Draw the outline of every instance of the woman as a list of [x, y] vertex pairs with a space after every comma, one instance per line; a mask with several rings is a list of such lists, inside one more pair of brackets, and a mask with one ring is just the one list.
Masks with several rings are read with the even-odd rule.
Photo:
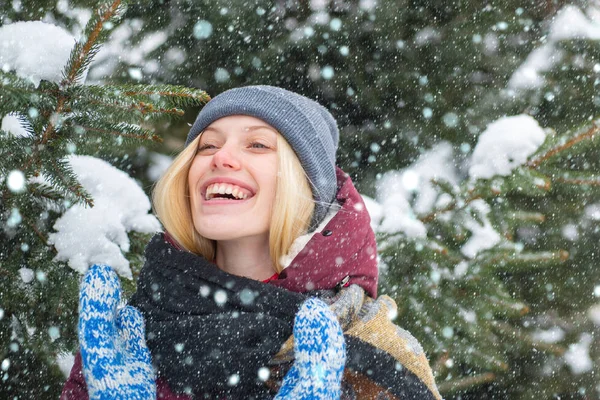
[[[146, 261], [130, 304], [141, 311], [146, 324], [145, 337], [158, 377], [156, 385], [158, 398], [226, 398], [230, 399], [269, 398], [296, 398], [389, 399], [440, 399], [428, 362], [418, 342], [410, 334], [390, 322], [389, 315], [394, 314], [396, 305], [387, 295], [375, 300], [378, 271], [375, 239], [363, 201], [347, 175], [334, 165], [339, 133], [335, 120], [324, 107], [305, 97], [280, 88], [265, 86], [251, 86], [229, 90], [212, 99], [201, 111], [189, 133], [185, 148], [156, 185], [153, 195], [154, 208], [166, 231], [153, 237], [146, 250]], [[294, 390], [304, 381], [297, 376], [330, 377], [329, 386], [342, 385], [338, 392], [304, 397]], [[80, 398], [87, 393], [79, 355], [63, 394], [63, 399]], [[298, 348], [314, 339], [326, 341], [319, 356], [326, 364], [305, 364], [306, 355]], [[330, 306], [319, 309], [319, 302], [306, 307], [308, 297], [317, 297]], [[310, 326], [308, 338], [297, 327]], [[341, 325], [344, 340], [338, 340], [336, 333]]]

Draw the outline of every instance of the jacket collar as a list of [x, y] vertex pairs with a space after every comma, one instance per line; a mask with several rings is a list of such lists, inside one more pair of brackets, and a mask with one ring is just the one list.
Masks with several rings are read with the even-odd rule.
[[[374, 233], [370, 225], [370, 217], [361, 196], [355, 188], [349, 176], [337, 167], [336, 173], [338, 189], [336, 200], [340, 207], [330, 220], [325, 223], [321, 230], [317, 230], [311, 234], [305, 244], [293, 259], [281, 273], [277, 279], [268, 282], [273, 285], [283, 287], [295, 292], [303, 293], [308, 291], [334, 289], [341, 284], [345, 286], [352, 284], [360, 285], [371, 297], [376, 297], [378, 275], [376, 242]], [[307, 239], [302, 236], [300, 240]]]

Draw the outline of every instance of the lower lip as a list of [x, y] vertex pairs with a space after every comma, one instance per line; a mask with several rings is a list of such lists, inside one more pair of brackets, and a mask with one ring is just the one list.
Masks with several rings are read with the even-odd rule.
[[204, 200], [203, 199], [202, 204], [206, 206], [221, 205], [240, 205], [244, 204], [254, 197], [251, 197], [246, 199], [240, 200], [230, 200], [222, 199]]

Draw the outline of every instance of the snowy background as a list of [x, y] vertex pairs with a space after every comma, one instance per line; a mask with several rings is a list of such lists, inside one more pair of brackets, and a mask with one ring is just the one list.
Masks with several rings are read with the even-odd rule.
[[[535, 234], [522, 233], [521, 240], [507, 236], [498, 223], [498, 203], [480, 197], [453, 209], [460, 192], [474, 190], [485, 182], [493, 189], [527, 170], [527, 163], [557, 136], [558, 124], [543, 112], [546, 105], [561, 102], [568, 108], [567, 92], [572, 92], [573, 86], [560, 87], [555, 75], [573, 65], [589, 70], [590, 80], [600, 81], [600, 60], [584, 49], [574, 56], [566, 43], [587, 41], [593, 45], [600, 40], [600, 4], [593, 2], [586, 4], [566, 4], [534, 27], [526, 6], [515, 8], [512, 19], [482, 20], [469, 30], [469, 42], [504, 68], [504, 80], [494, 81], [488, 97], [481, 95], [479, 105], [462, 100], [445, 110], [435, 101], [434, 73], [422, 64], [414, 74], [414, 88], [394, 97], [393, 113], [407, 115], [405, 123], [387, 115], [356, 122], [348, 115], [337, 115], [342, 129], [342, 161], [357, 180], [372, 218], [373, 229], [381, 236], [380, 249], [397, 245], [392, 236], [400, 236], [405, 243], [441, 243], [443, 234], [426, 216], [437, 213], [451, 225], [458, 217], [465, 237], [456, 247], [460, 257], [450, 271], [431, 261], [425, 268], [430, 284], [470, 278], [475, 265], [494, 249], [511, 248], [516, 255], [537, 239]], [[94, 208], [73, 204], [54, 222], [47, 241], [57, 249], [54, 258], [81, 274], [93, 263], [110, 263], [124, 279], [134, 276], [128, 258], [131, 232], [152, 233], [161, 227], [151, 212], [146, 183], [156, 181], [172, 160], [173, 149], [181, 145], [181, 134], [189, 125], [158, 127], [166, 136], [166, 154], [145, 150], [146, 169], [135, 176], [96, 156], [73, 154], [64, 158], [94, 201]], [[136, 16], [115, 27], [80, 84], [101, 84], [111, 79], [132, 82], [179, 79], [191, 86], [210, 86], [214, 93], [239, 83], [245, 71], [215, 63], [205, 48], [218, 34], [237, 33], [241, 42], [253, 49], [259, 40], [234, 23], [222, 25], [206, 16], [199, 16], [185, 35], [194, 38], [211, 68], [201, 77], [184, 75], [193, 63], [191, 45], [170, 40], [191, 23], [179, 14], [183, 10], [171, 9], [171, 23], [155, 27]], [[37, 88], [42, 80], [60, 83], [71, 50], [80, 37], [92, 11], [61, 1], [39, 21], [13, 22], [5, 17], [0, 28], [0, 65], [4, 73], [14, 73]], [[565, 369], [570, 376], [593, 376], [598, 369], [596, 358], [600, 325], [600, 280], [589, 278], [590, 291], [579, 294], [587, 300], [580, 319], [554, 318], [560, 311], [550, 310], [523, 321], [521, 327], [530, 328], [533, 342], [565, 346], [558, 357], [538, 362], [539, 375], [549, 377]], [[305, 77], [321, 84], [324, 101], [335, 114], [344, 103], [352, 110], [364, 112], [355, 102], [358, 97], [369, 97], [367, 90], [357, 94], [357, 85], [330, 84], [343, 75], [352, 83], [352, 74], [333, 64], [338, 58], [359, 57], [362, 48], [341, 42], [330, 52], [315, 45], [321, 55], [301, 69]], [[336, 12], [329, 12], [336, 2], [311, 0], [307, 12], [309, 16], [283, 18], [284, 42], [307, 47], [318, 31], [333, 35], [347, 28]], [[580, 217], [553, 228], [564, 243], [577, 243], [587, 231], [597, 232], [600, 219], [600, 198], [581, 204]], [[412, 46], [416, 54], [444, 40], [445, 29], [427, 24], [400, 39], [386, 36], [380, 46], [407, 54]], [[524, 32], [539, 30], [537, 38], [528, 42], [516, 33], [510, 40], [523, 40], [528, 50], [517, 65], [499, 59], [509, 31], [517, 26]], [[2, 114], [0, 129], [17, 138], [36, 135], [26, 115], [17, 110]], [[27, 177], [18, 169], [12, 169], [3, 178], [12, 194], [23, 193], [29, 184], [46, 182], [43, 176]], [[364, 32], [376, 31], [381, 4], [373, 0], [360, 0], [356, 11], [365, 18]], [[249, 58], [251, 67], [258, 71], [252, 79], [278, 84], [268, 71], [271, 67], [256, 54]], [[596, 119], [600, 101], [595, 93], [585, 119], [569, 121], [573, 128]], [[461, 318], [474, 326], [485, 317], [472, 309], [460, 309]], [[18, 208], [6, 213], [5, 226], [12, 229], [23, 221]], [[18, 269], [23, 285], [35, 281], [37, 271], [26, 266]], [[447, 324], [437, 335], [451, 343], [459, 328]], [[62, 371], [67, 374], [73, 359], [69, 352], [56, 356]], [[379, 116], [386, 82], [376, 84], [382, 97], [374, 101], [374, 114]], [[442, 362], [441, 376], [451, 379], [454, 360]], [[216, 15], [229, 18], [237, 8], [221, 7]], [[268, 10], [258, 5], [248, 19], [262, 17]], [[480, 70], [471, 73], [470, 80], [485, 82], [485, 73]], [[532, 178], [533, 187], [544, 188], [549, 183], [542, 177]], [[600, 386], [582, 386], [594, 396], [600, 396]], [[398, 62], [391, 70], [412, 69], [412, 64]], [[468, 139], [455, 139], [458, 128], [466, 131]], [[382, 272], [388, 273], [395, 266], [382, 262]], [[12, 1], [13, 12], [20, 12], [21, 1]], [[505, 109], [492, 102], [501, 100], [509, 104]], [[211, 53], [226, 52], [226, 47], [215, 47]], [[411, 156], [398, 156], [398, 147]], [[561, 283], [552, 282], [549, 294]], [[411, 93], [419, 93], [419, 99], [410, 99]], [[338, 97], [326, 95], [330, 92], [343, 93]], [[435, 119], [440, 127], [429, 128]], [[2, 362], [4, 372], [11, 365]], [[274, 6], [270, 14], [281, 12]], [[470, 375], [463, 370], [454, 374]], [[527, 106], [515, 106], [526, 100]]]

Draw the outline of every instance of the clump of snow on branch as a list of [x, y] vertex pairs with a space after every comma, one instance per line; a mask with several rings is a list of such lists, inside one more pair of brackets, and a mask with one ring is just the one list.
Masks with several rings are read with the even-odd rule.
[[560, 40], [583, 39], [600, 40], [600, 9], [591, 5], [587, 8], [587, 16], [579, 7], [572, 5], [567, 5], [559, 11], [553, 19], [545, 44], [533, 51], [519, 68], [514, 72], [509, 81], [508, 88], [514, 90], [539, 88], [544, 84], [543, 73], [548, 71], [562, 60], [563, 52], [556, 45]]
[[377, 198], [383, 209], [383, 217], [377, 229], [378, 232], [387, 233], [392, 233], [401, 232], [412, 238], [422, 238], [426, 236], [427, 230], [425, 226], [416, 216], [407, 198], [407, 192], [403, 183], [403, 173], [400, 171], [390, 171], [383, 176], [378, 182], [377, 187]]
[[78, 204], [71, 207], [54, 225], [56, 232], [50, 235], [49, 240], [55, 247], [58, 252], [56, 260], [67, 261], [70, 267], [81, 273], [85, 273], [90, 265], [99, 263], [111, 265], [120, 275], [131, 279], [132, 275], [128, 262], [122, 253], [129, 251], [130, 242], [126, 232], [132, 231], [151, 233], [160, 230], [160, 225], [156, 217], [148, 213], [150, 209], [150, 201], [138, 184], [124, 172], [119, 170], [102, 160], [89, 156], [70, 156], [68, 160], [82, 185], [94, 199], [94, 207], [88, 208]]
[[511, 174], [514, 169], [524, 164], [531, 155], [536, 152], [545, 140], [546, 134], [535, 119], [526, 115], [502, 117], [490, 124], [480, 136], [473, 152], [469, 174], [472, 179], [489, 179], [496, 175], [507, 176]]
[[564, 360], [574, 374], [580, 374], [591, 371], [593, 367], [593, 363], [590, 357], [590, 347], [593, 341], [593, 336], [589, 333], [585, 332], [580, 337], [579, 342], [570, 345], [567, 351], [564, 355]]
[[172, 164], [173, 158], [169, 156], [154, 152], [149, 155], [150, 160], [150, 164], [147, 170], [146, 175], [151, 181], [156, 182], [164, 173], [171, 164]]
[[558, 343], [565, 338], [565, 331], [557, 326], [555, 326], [548, 329], [538, 329], [532, 333], [532, 338], [536, 341], [546, 343]]
[[58, 83], [63, 79], [62, 73], [69, 59], [70, 54], [76, 42], [74, 37], [62, 28], [57, 26], [39, 21], [27, 21], [25, 22], [17, 22], [0, 27], [0, 66], [4, 72], [14, 71], [18, 77], [30, 80], [37, 88], [42, 80]]
[[20, 118], [17, 114], [8, 114], [2, 118], [0, 129], [1, 130], [9, 133], [16, 137], [26, 137], [30, 135], [30, 134], [26, 128], [26, 121], [24, 118]]
[[372, 224], [377, 232], [388, 233], [401, 232], [412, 238], [421, 238], [426, 236], [427, 230], [425, 226], [416, 216], [430, 212], [436, 207], [440, 207], [449, 200], [442, 193], [440, 197], [438, 189], [431, 180], [443, 180], [456, 186], [458, 179], [454, 166], [453, 151], [451, 144], [447, 142], [441, 142], [428, 151], [424, 152], [411, 166], [399, 171], [390, 171], [384, 174], [377, 184], [377, 201], [367, 198], [366, 204], [372, 219]]
[[[600, 327], [600, 303], [599, 303], [590, 307], [587, 313], [589, 318], [596, 326]], [[599, 294], [600, 292], [600, 286], [599, 288]]]
[[490, 211], [490, 207], [488, 203], [480, 199], [472, 201], [469, 206], [477, 212], [483, 224], [472, 218], [464, 223], [465, 227], [470, 230], [472, 234], [468, 241], [461, 247], [461, 253], [468, 258], [474, 258], [477, 254], [483, 250], [490, 249], [500, 242], [501, 236], [492, 226], [487, 216]]
[[377, 231], [378, 227], [383, 216], [384, 210], [381, 204], [380, 204], [374, 199], [365, 195], [361, 195], [371, 219], [370, 225], [374, 231]]

